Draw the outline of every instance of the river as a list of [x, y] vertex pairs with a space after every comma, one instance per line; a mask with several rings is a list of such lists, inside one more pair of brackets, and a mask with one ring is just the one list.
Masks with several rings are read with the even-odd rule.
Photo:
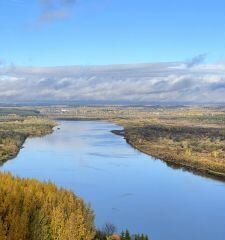
[[61, 121], [53, 134], [43, 137], [27, 139], [22, 149], [16, 158], [7, 162], [1, 167], [1, 171], [8, 171], [19, 176], [33, 178], [46, 181], [50, 180], [60, 186], [70, 189], [92, 206], [96, 215], [96, 224], [99, 228], [105, 223], [113, 223], [119, 231], [127, 228], [133, 233], [146, 233], [154, 240], [225, 240], [225, 183], [195, 175], [189, 172], [169, 167], [164, 163], [134, 149], [120, 136], [115, 135], [109, 131], [121, 128], [115, 124], [91, 121]]

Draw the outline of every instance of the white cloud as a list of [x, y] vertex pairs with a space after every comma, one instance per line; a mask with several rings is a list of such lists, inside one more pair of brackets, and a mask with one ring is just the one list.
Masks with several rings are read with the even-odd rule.
[[123, 102], [136, 103], [188, 103], [225, 103], [225, 65], [196, 65], [193, 67], [184, 67], [185, 63], [155, 63], [151, 64], [123, 65], [95, 66], [80, 66], [48, 67], [44, 68], [38, 67], [21, 67], [13, 65], [0, 68], [0, 98], [3, 101], [63, 101], [108, 102], [125, 103]]

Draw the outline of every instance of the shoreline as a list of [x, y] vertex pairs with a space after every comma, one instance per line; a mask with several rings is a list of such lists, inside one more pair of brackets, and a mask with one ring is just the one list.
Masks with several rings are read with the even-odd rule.
[[53, 133], [54, 132], [53, 128], [52, 131], [48, 133], [40, 135], [35, 135], [37, 136], [31, 135], [25, 136], [24, 139], [23, 139], [18, 147], [17, 151], [14, 154], [10, 154], [9, 157], [8, 157], [5, 159], [0, 161], [0, 163], [4, 164], [6, 162], [10, 160], [12, 160], [17, 157], [17, 156], [24, 147], [24, 145], [26, 141], [28, 138], [37, 137], [41, 137], [46, 136]]
[[16, 151], [13, 153], [11, 153], [3, 159], [0, 160], [0, 165], [2, 165], [6, 163], [8, 161], [15, 159], [17, 157], [21, 150], [22, 149], [24, 148], [24, 145], [27, 139], [29, 138], [36, 137], [40, 137], [48, 135], [53, 133], [54, 131], [54, 127], [56, 126], [52, 126], [50, 130], [45, 132], [45, 133], [34, 135], [36, 134], [28, 134], [24, 135], [22, 140], [21, 141], [18, 145]]
[[156, 159], [154, 160], [159, 160], [165, 163], [170, 167], [174, 169], [179, 169], [190, 172], [193, 174], [211, 179], [220, 181], [225, 182], [225, 174], [223, 173], [213, 171], [209, 169], [198, 168], [194, 166], [185, 164], [180, 162], [178, 162], [175, 160], [170, 160], [167, 158], [163, 158], [156, 154], [150, 152], [141, 148], [136, 145], [131, 141], [127, 137], [125, 133], [125, 129], [121, 130], [112, 130], [111, 132], [116, 135], [123, 137], [130, 146], [139, 151], [154, 158]]

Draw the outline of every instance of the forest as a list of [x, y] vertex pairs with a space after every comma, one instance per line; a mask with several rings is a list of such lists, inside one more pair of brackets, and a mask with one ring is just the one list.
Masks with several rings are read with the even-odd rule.
[[67, 240], [76, 239], [89, 240], [93, 239], [95, 235], [94, 216], [93, 212], [90, 207], [85, 204], [83, 200], [75, 196], [72, 192], [62, 189], [57, 188], [53, 183], [41, 183], [33, 179], [21, 179], [17, 177], [13, 177], [11, 174], [1, 173], [0, 176], [0, 239], [15, 240]]

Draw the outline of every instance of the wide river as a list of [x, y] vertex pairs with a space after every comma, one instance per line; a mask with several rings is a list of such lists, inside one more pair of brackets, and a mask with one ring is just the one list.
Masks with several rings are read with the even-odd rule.
[[172, 169], [164, 163], [134, 149], [121, 137], [109, 132], [114, 129], [122, 129], [118, 126], [110, 123], [98, 122], [60, 121], [60, 130], [56, 128], [53, 134], [39, 138], [30, 138], [25, 142], [24, 147], [16, 158], [7, 162], [1, 167], [1, 171], [9, 171], [18, 176], [35, 178], [46, 181], [50, 180], [58, 185], [70, 189], [83, 198], [86, 202], [90, 203], [96, 214], [96, 223], [99, 228], [106, 222], [113, 223], [119, 231], [127, 228], [134, 233], [142, 232], [148, 234], [152, 240], [225, 240], [225, 183], [198, 176], [186, 171]]

